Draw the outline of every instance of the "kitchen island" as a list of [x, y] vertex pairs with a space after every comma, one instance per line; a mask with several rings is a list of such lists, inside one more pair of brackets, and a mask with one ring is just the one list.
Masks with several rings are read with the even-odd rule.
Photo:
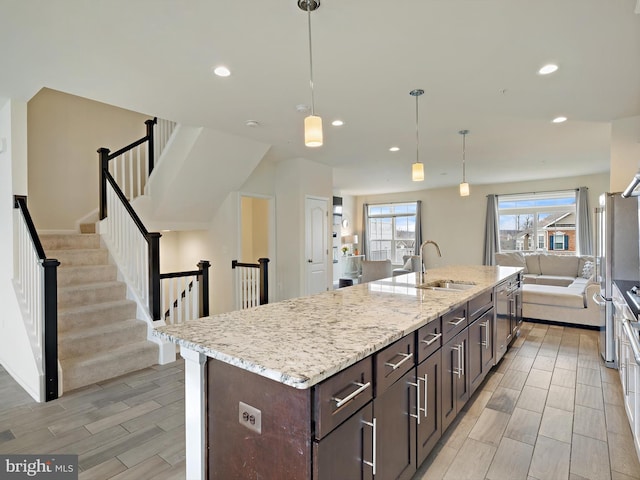
[[[454, 417], [495, 358], [494, 288], [519, 276], [520, 269], [511, 267], [454, 266], [429, 270], [423, 279], [414, 273], [193, 321], [182, 325], [159, 327], [153, 334], [178, 343], [185, 359], [187, 478], [331, 478], [337, 472], [349, 479], [348, 468], [356, 468], [359, 478], [386, 478], [386, 471], [402, 469], [403, 473], [392, 478], [410, 478], [420, 460]], [[400, 406], [398, 418], [405, 424], [400, 434], [414, 443], [396, 458], [385, 459], [390, 454], [379, 428], [387, 423], [388, 402]], [[445, 280], [455, 288], [416, 289], [417, 285]], [[422, 450], [415, 447], [415, 437], [429, 424]], [[422, 365], [433, 370], [431, 375], [418, 373]], [[440, 391], [440, 383], [447, 383], [451, 388]]]

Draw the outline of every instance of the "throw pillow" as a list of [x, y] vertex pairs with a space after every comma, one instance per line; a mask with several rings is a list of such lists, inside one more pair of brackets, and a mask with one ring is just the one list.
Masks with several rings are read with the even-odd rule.
[[412, 264], [412, 259], [410, 258], [409, 257], [403, 267], [404, 271], [405, 270], [413, 271]]
[[590, 261], [586, 261], [584, 264], [582, 272], [582, 277], [586, 279], [590, 279], [593, 275], [594, 271], [594, 263]]

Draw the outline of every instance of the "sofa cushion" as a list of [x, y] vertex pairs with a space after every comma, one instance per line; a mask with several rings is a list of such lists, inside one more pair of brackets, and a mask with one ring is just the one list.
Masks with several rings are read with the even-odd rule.
[[523, 291], [523, 302], [526, 303], [574, 308], [585, 308], [584, 292], [584, 288], [571, 288], [555, 286], [526, 284], [522, 287]]
[[527, 273], [534, 274], [538, 275], [541, 274], [539, 259], [539, 254], [529, 254], [524, 256], [527, 267]]
[[525, 284], [534, 284], [538, 283], [536, 281], [538, 275], [528, 274], [526, 274], [522, 277], [524, 285]]
[[519, 267], [524, 269], [523, 273], [527, 273], [527, 265], [525, 261], [524, 256], [521, 252], [503, 252], [495, 254], [496, 265], [504, 266]]
[[574, 282], [575, 278], [570, 276], [548, 275], [543, 275], [536, 276], [535, 283], [539, 285], [546, 285], [555, 286], [566, 287], [570, 285]]
[[578, 272], [579, 258], [572, 255], [544, 255], [539, 255], [539, 258], [541, 274], [546, 275], [568, 276], [575, 277], [579, 276]]

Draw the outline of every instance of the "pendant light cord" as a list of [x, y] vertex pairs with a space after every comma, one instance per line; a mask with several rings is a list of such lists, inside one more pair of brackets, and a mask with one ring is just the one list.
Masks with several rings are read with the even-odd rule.
[[466, 183], [466, 171], [465, 167], [466, 139], [466, 133], [464, 133], [463, 136], [463, 152], [462, 161], [463, 179], [463, 183]]
[[416, 102], [416, 163], [419, 163], [419, 126], [418, 105], [418, 95], [415, 96]]
[[314, 99], [314, 93], [313, 70], [312, 42], [311, 27], [311, 10], [310, 8], [311, 0], [307, 0], [308, 27], [309, 49], [310, 71], [310, 77], [311, 99], [311, 114], [315, 116]]

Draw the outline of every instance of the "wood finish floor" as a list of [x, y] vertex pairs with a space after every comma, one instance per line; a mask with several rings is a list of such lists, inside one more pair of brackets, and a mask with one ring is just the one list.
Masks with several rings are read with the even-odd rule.
[[[561, 479], [640, 479], [640, 469], [623, 405], [618, 371], [605, 368], [598, 354], [596, 331], [524, 323], [522, 334], [499, 365], [495, 367], [417, 473], [413, 480], [508, 479], [542, 480]], [[36, 404], [0, 367], [0, 453], [40, 454], [45, 453], [71, 453], [79, 455], [80, 479], [184, 479], [184, 371], [182, 360], [167, 365], [154, 367], [75, 391], [47, 404]]]

